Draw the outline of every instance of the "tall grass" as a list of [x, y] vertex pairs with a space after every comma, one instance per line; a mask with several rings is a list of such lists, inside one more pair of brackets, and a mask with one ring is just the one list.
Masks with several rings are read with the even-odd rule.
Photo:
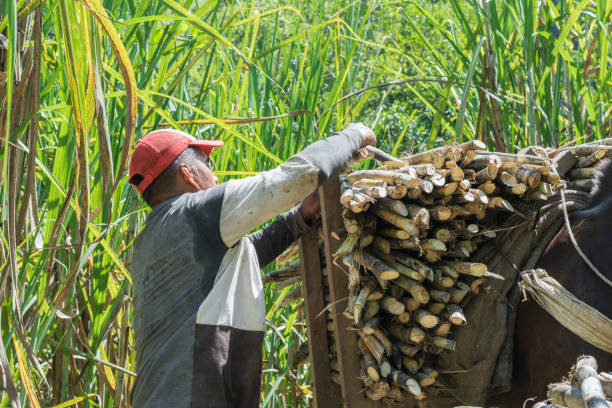
[[[610, 4], [583, 1], [537, 2], [530, 0], [481, 3], [453, 1], [446, 3], [295, 1], [291, 3], [148, 0], [134, 2], [115, 0], [11, 0], [2, 2], [0, 14], [0, 127], [2, 154], [2, 255], [0, 368], [6, 379], [0, 405], [126, 407], [134, 377], [130, 264], [131, 244], [147, 216], [144, 204], [126, 183], [125, 168], [134, 139], [159, 126], [175, 126], [202, 138], [224, 139], [226, 146], [214, 154], [220, 178], [241, 177], [273, 167], [309, 143], [357, 119], [374, 126], [384, 148], [398, 152], [442, 142], [448, 138], [481, 138], [496, 146], [509, 149], [531, 143], [557, 144], [579, 136], [589, 139], [610, 136]], [[306, 338], [300, 306], [278, 307], [278, 294], [267, 288], [268, 328], [264, 344], [264, 362], [263, 407], [307, 405], [309, 392], [309, 368], [291, 369], [291, 350]], [[377, 84], [395, 80], [397, 85], [368, 89]]]
[[424, 42], [426, 49], [418, 58], [410, 57], [414, 71], [421, 75], [437, 74], [449, 80], [446, 84], [434, 83], [413, 91], [425, 100], [427, 94], [435, 96], [435, 102], [428, 105], [434, 114], [429, 135], [429, 147], [437, 142], [440, 135], [452, 136], [458, 143], [463, 138], [479, 138], [502, 150], [512, 151], [530, 144], [553, 146], [572, 141], [588, 141], [612, 136], [612, 99], [611, 52], [612, 4], [608, 1], [534, 0], [470, 1], [449, 0], [452, 10], [443, 20], [435, 18], [423, 5], [413, 3], [419, 10], [417, 17], [405, 11], [402, 16], [408, 27], [424, 39], [429, 34], [423, 31], [423, 23], [443, 38], [444, 42], [432, 44]]

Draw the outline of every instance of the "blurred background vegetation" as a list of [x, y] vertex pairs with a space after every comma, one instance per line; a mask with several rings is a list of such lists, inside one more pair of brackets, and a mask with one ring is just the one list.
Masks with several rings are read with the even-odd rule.
[[[492, 149], [513, 151], [530, 143], [548, 146], [612, 137], [611, 1], [561, 0], [338, 1], [74, 0], [4, 0], [0, 5], [0, 114], [1, 242], [0, 327], [0, 406], [59, 407], [78, 406], [127, 407], [135, 370], [131, 318], [133, 293], [129, 274], [131, 243], [146, 219], [147, 208], [126, 182], [126, 164], [135, 141], [151, 129], [167, 126], [181, 128], [198, 137], [225, 140], [225, 147], [214, 152], [219, 178], [244, 177], [273, 167], [308, 144], [355, 120], [373, 127], [384, 150], [398, 154], [474, 138], [483, 139]], [[263, 407], [308, 406], [310, 383], [308, 365], [292, 369], [292, 353], [306, 338], [300, 302], [279, 307], [290, 287], [274, 292], [272, 283], [266, 289], [269, 323], [264, 345], [265, 362], [262, 401]]]

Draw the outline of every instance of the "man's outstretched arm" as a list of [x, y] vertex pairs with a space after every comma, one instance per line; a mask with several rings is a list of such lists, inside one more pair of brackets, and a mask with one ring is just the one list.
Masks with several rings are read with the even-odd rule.
[[371, 130], [362, 125], [353, 125], [341, 132], [336, 133], [325, 139], [315, 142], [291, 157], [284, 163], [274, 169], [240, 180], [232, 180], [226, 183], [219, 221], [221, 236], [227, 246], [231, 246], [256, 227], [296, 204], [326, 181], [337, 174], [357, 151], [366, 144], [375, 144], [375, 137]]

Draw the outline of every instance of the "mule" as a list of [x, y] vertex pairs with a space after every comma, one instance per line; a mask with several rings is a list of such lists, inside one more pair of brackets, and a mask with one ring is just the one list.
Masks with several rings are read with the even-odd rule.
[[[539, 401], [546, 400], [547, 384], [561, 381], [575, 363], [578, 356], [585, 354], [594, 356], [599, 364], [599, 370], [612, 371], [612, 355], [601, 350], [582, 340], [560, 324], [537, 304], [532, 298], [528, 302], [520, 302], [516, 321], [513, 383], [511, 391], [490, 400], [489, 406], [510, 407], [531, 406], [532, 402], [524, 405], [526, 400]], [[608, 160], [600, 166], [588, 204], [582, 209], [570, 213], [570, 224], [577, 242], [584, 253], [603, 275], [612, 280], [612, 160]], [[543, 268], [564, 287], [578, 298], [598, 310], [609, 318], [612, 317], [612, 289], [594, 273], [579, 255], [570, 240], [565, 224], [547, 247], [537, 264], [537, 268]]]

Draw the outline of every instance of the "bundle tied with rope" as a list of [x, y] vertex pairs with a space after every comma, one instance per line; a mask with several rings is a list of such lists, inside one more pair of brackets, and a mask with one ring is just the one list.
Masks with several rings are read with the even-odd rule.
[[[344, 316], [332, 316], [329, 309], [327, 313], [332, 379], [341, 382], [332, 319], [349, 318], [358, 340], [363, 371], [354, 374], [362, 379], [365, 398], [381, 400], [391, 406], [429, 406], [484, 405], [487, 395], [508, 390], [511, 383], [514, 320], [521, 293], [516, 283], [519, 272], [534, 268], [541, 254], [563, 225], [563, 213], [582, 208], [587, 202], [596, 172], [594, 166], [612, 153], [612, 138], [590, 145], [552, 150], [532, 146], [516, 154], [491, 152], [478, 140], [397, 158], [374, 148], [362, 152], [351, 164], [351, 168], [368, 156], [380, 164], [373, 170], [348, 171], [341, 178], [341, 204], [345, 207], [342, 213], [344, 228], [330, 234], [342, 243], [336, 254], [336, 264], [343, 265], [349, 278], [349, 297]], [[565, 308], [580, 304], [567, 296]], [[330, 300], [325, 275], [323, 281], [326, 300]], [[546, 280], [531, 280], [534, 285], [551, 284]]]
[[355, 322], [351, 328], [357, 332], [361, 354], [364, 394], [368, 399], [382, 400], [389, 405], [400, 404], [410, 406], [409, 400], [428, 406], [452, 406], [458, 402], [481, 401], [492, 377], [497, 357], [506, 337], [507, 305], [505, 298], [515, 281], [518, 267], [522, 266], [553, 218], [549, 218], [536, 230], [538, 208], [549, 200], [563, 182], [551, 157], [527, 152], [513, 154], [490, 152], [478, 140], [455, 146], [446, 146], [399, 159], [373, 148], [368, 148], [368, 155], [380, 164], [377, 169], [348, 172], [341, 180], [344, 229], [335, 233], [342, 243], [335, 255], [348, 269], [350, 295], [344, 316]]

